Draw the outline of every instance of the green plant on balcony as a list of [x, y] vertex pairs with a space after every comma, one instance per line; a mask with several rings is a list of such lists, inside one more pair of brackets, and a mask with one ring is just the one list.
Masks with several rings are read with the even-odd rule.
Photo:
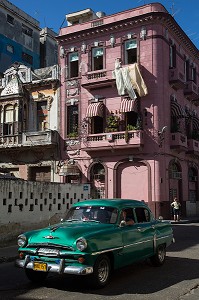
[[73, 131], [71, 131], [68, 135], [67, 134], [68, 138], [73, 138], [74, 139], [78, 137], [78, 128], [79, 127], [75, 126], [73, 127]]
[[129, 124], [127, 124], [126, 129], [127, 130], [129, 131], [134, 130], [138, 130], [138, 126], [134, 126]]
[[77, 132], [72, 132], [68, 134], [68, 138], [77, 138], [78, 134]]
[[107, 119], [107, 123], [106, 132], [114, 132], [119, 131], [119, 122], [120, 120], [118, 116], [114, 115], [110, 115]]

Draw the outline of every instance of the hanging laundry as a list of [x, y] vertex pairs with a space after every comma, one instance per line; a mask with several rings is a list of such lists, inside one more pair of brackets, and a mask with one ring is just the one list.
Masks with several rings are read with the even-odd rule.
[[148, 90], [145, 83], [143, 79], [137, 63], [135, 63], [128, 67], [129, 71], [129, 75], [134, 89], [136, 89], [140, 97], [142, 97], [148, 94]]
[[132, 85], [130, 75], [129, 77], [129, 72], [128, 67], [122, 67], [121, 65], [121, 61], [118, 57], [115, 61], [115, 69], [113, 72], [113, 78], [117, 79], [116, 80], [116, 84], [119, 96], [128, 94], [131, 99], [136, 99], [137, 97], [134, 90]]
[[125, 89], [122, 73], [121, 61], [118, 57], [115, 61], [115, 70], [113, 72], [113, 78], [116, 79], [116, 84], [118, 92], [119, 95], [122, 96], [120, 95], [125, 95]]

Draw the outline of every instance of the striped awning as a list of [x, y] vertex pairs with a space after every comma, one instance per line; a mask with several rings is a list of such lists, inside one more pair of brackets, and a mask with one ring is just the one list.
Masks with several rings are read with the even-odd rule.
[[121, 102], [120, 108], [120, 112], [124, 112], [122, 113], [133, 111], [137, 112], [138, 110], [138, 105], [137, 100], [127, 99], [123, 99]]
[[172, 116], [177, 118], [181, 118], [185, 117], [185, 112], [181, 105], [176, 101], [172, 100], [171, 101], [171, 112]]
[[98, 102], [96, 103], [92, 103], [88, 105], [86, 115], [89, 118], [91, 118], [95, 116], [103, 117], [104, 104], [102, 102]]
[[193, 116], [192, 119], [193, 130], [199, 130], [199, 118], [197, 116]]

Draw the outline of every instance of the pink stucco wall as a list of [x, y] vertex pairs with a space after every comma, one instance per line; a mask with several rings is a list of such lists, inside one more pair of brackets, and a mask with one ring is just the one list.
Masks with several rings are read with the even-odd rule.
[[[79, 50], [80, 60], [87, 67], [90, 63], [90, 48], [96, 40], [101, 42], [106, 52], [105, 66], [107, 73], [107, 80], [111, 78], [110, 74], [114, 69], [115, 59], [123, 56], [123, 39], [129, 32], [133, 32], [138, 44], [138, 62], [142, 76], [148, 89], [148, 95], [140, 98], [140, 110], [143, 120], [144, 145], [137, 145], [121, 144], [119, 150], [114, 143], [107, 145], [107, 141], [98, 142], [98, 147], [92, 149], [92, 143], [87, 147], [80, 142], [78, 155], [74, 155], [69, 147], [63, 149], [63, 159], [71, 158], [75, 159], [83, 175], [83, 180], [90, 180], [89, 167], [97, 157], [106, 168], [105, 191], [105, 197], [111, 197], [132, 198], [146, 201], [152, 209], [156, 215], [162, 214], [166, 217], [170, 217], [171, 189], [176, 189], [182, 203], [184, 215], [189, 201], [188, 195], [191, 188], [186, 182], [188, 175], [188, 162], [197, 163], [197, 159], [187, 154], [187, 150], [177, 146], [171, 149], [171, 117], [170, 96], [174, 94], [182, 107], [190, 106], [199, 113], [198, 109], [184, 94], [183, 88], [177, 89], [169, 83], [169, 51], [170, 39], [175, 43], [177, 51], [176, 62], [179, 72], [184, 73], [184, 56], [188, 55], [193, 62], [196, 51], [195, 47], [181, 29], [169, 15], [161, 4], [154, 3], [103, 18], [103, 27], [91, 28], [91, 22], [85, 23], [64, 28], [60, 30], [59, 44], [65, 48], [66, 56], [60, 59], [61, 70], [65, 70], [67, 62], [67, 53], [71, 46], [75, 46]], [[118, 94], [115, 84], [94, 88], [85, 87], [87, 71], [74, 80], [77, 80], [79, 91], [77, 96], [79, 108], [79, 121], [86, 117], [86, 111], [90, 99], [97, 95], [104, 96], [108, 115], [111, 111], [117, 115], [122, 98]], [[63, 140], [67, 139], [66, 132], [66, 102], [71, 99], [66, 95], [67, 85], [67, 80], [62, 71], [61, 102], [61, 133]], [[177, 161], [182, 172], [181, 182], [169, 178], [169, 166], [172, 160]], [[143, 25], [147, 28], [147, 34], [146, 39], [140, 39], [140, 32]], [[84, 40], [88, 48], [85, 54], [80, 52], [81, 45]], [[113, 34], [116, 40], [114, 47], [110, 46], [110, 34]], [[159, 132], [164, 126], [168, 126], [162, 137], [161, 146]], [[182, 44], [185, 39], [188, 46]], [[198, 61], [194, 62], [198, 69]], [[131, 155], [133, 160], [129, 161]]]

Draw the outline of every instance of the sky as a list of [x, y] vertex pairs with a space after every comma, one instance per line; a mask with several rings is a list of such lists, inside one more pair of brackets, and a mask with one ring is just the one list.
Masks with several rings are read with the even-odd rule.
[[66, 14], [78, 11], [83, 9], [90, 8], [95, 12], [99, 11], [103, 11], [108, 15], [154, 2], [158, 2], [164, 5], [168, 12], [173, 15], [174, 18], [191, 40], [196, 46], [199, 50], [199, 0], [162, 0], [158, 1], [138, 0], [91, 0], [74, 0], [70, 1], [66, 0], [19, 0], [8, 0], [13, 4], [40, 22], [40, 28], [48, 27], [58, 33], [59, 32], [59, 28], [67, 26], [65, 16]]

